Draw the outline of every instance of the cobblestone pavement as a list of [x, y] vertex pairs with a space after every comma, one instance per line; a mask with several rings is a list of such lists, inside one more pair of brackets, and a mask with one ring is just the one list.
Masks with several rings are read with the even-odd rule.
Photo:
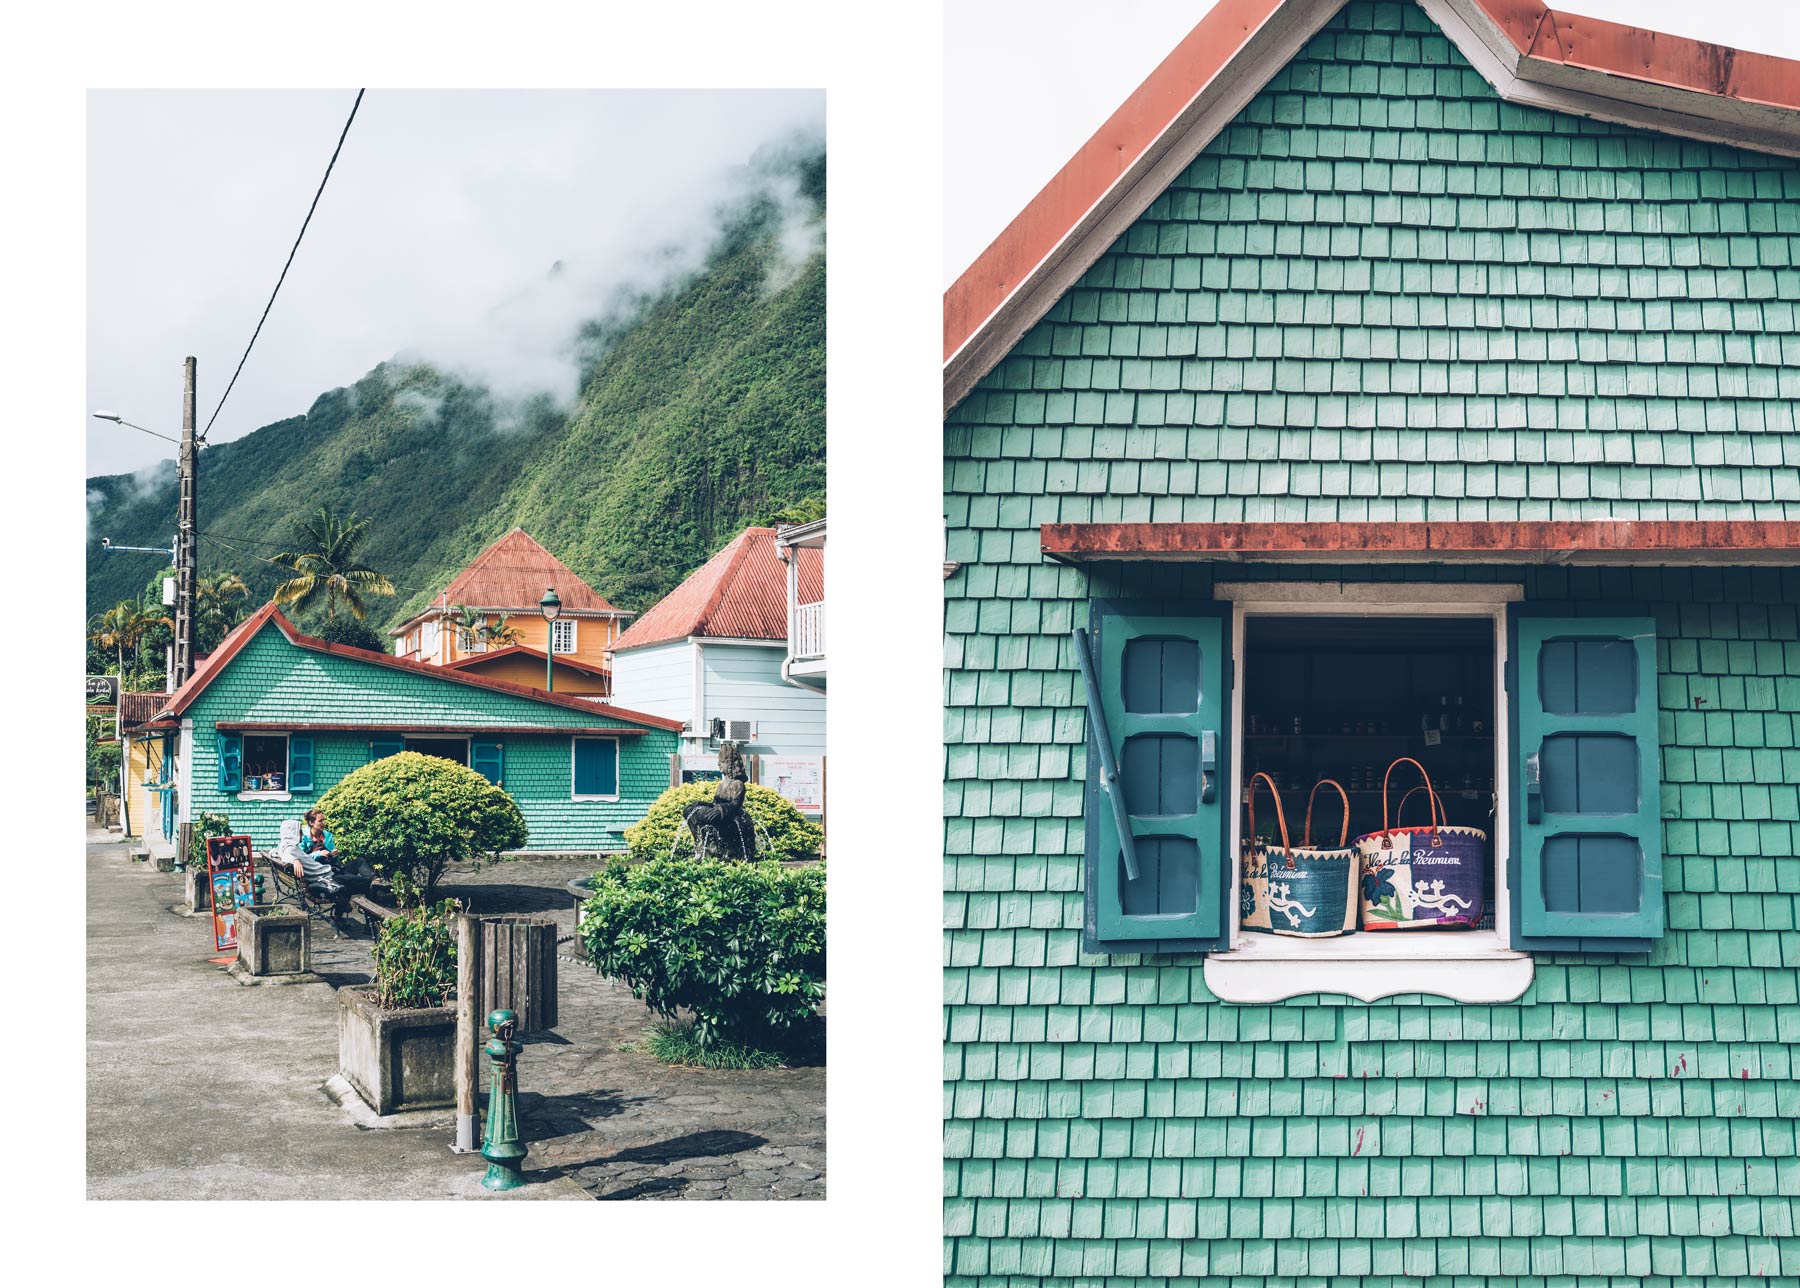
[[[463, 900], [477, 913], [526, 912], [552, 916], [559, 925], [559, 1027], [554, 1033], [529, 1037], [519, 1061], [520, 1109], [532, 1167], [560, 1169], [599, 1199], [823, 1198], [825, 1194], [825, 1067], [766, 1070], [708, 1070], [673, 1068], [621, 1045], [640, 1041], [654, 1016], [624, 986], [603, 978], [574, 956], [574, 905], [565, 883], [594, 873], [594, 862], [526, 859], [485, 865], [479, 873], [452, 867], [440, 888], [440, 896]], [[370, 942], [358, 920], [347, 937], [333, 940], [328, 929], [315, 924], [314, 969], [335, 987], [367, 982], [371, 976]]]

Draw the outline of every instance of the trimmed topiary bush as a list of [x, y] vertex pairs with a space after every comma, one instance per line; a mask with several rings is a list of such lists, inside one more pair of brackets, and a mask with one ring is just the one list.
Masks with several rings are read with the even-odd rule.
[[633, 865], [617, 859], [594, 878], [594, 894], [582, 908], [582, 932], [590, 961], [601, 974], [622, 980], [659, 1015], [673, 1018], [679, 1008], [692, 1013], [694, 1043], [704, 1049], [726, 1041], [757, 1047], [784, 1046], [814, 1014], [824, 992], [826, 895], [824, 866], [790, 869], [773, 862], [746, 863], [664, 858]]
[[[640, 861], [670, 858], [673, 845], [673, 857], [692, 858], [694, 851], [693, 839], [681, 819], [684, 806], [713, 800], [717, 782], [698, 782], [668, 789], [658, 798], [642, 820], [624, 831], [631, 858]], [[799, 810], [772, 789], [754, 784], [746, 786], [745, 805], [761, 832], [767, 834], [772, 850], [766, 857], [792, 860], [816, 858], [824, 841], [821, 826], [806, 819]]]
[[405, 751], [359, 768], [335, 784], [317, 803], [344, 859], [367, 861], [377, 873], [395, 880], [403, 876], [419, 889], [422, 901], [429, 901], [447, 864], [524, 846], [529, 831], [514, 799], [476, 771], [443, 758]]

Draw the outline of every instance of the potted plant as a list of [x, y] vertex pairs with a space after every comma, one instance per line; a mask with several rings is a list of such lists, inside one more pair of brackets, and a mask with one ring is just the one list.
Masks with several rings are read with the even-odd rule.
[[272, 976], [304, 974], [310, 970], [310, 921], [301, 910], [286, 906], [253, 905], [239, 907], [236, 921], [239, 961], [251, 976]]
[[[451, 1003], [456, 981], [454, 903], [447, 900], [434, 905], [421, 901], [382, 922], [374, 950], [374, 985], [339, 990], [340, 1073], [378, 1114], [451, 1105], [454, 1099], [455, 1008]], [[413, 893], [402, 875], [395, 882], [397, 897]]]
[[177, 857], [177, 868], [185, 867], [186, 900], [191, 913], [210, 912], [211, 904], [206, 845], [208, 838], [231, 835], [231, 826], [228, 814], [204, 811], [197, 818], [191, 830], [188, 855]]

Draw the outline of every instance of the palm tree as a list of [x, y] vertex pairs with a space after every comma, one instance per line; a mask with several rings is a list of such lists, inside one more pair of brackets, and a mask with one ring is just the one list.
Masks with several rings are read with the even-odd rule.
[[325, 601], [328, 618], [334, 618], [339, 599], [357, 619], [363, 619], [367, 611], [366, 595], [394, 595], [395, 588], [386, 576], [358, 561], [357, 555], [368, 533], [370, 521], [351, 515], [347, 521], [339, 519], [323, 506], [314, 518], [294, 522], [295, 550], [276, 553], [269, 561], [296, 574], [276, 589], [275, 603], [301, 611]]
[[98, 648], [115, 650], [121, 677], [124, 673], [124, 656], [127, 649], [137, 651], [145, 637], [158, 625], [174, 628], [168, 618], [145, 610], [141, 605], [133, 601], [122, 601], [101, 615], [87, 638]]
[[509, 615], [502, 613], [493, 622], [483, 625], [480, 629], [484, 637], [490, 644], [504, 646], [518, 643], [520, 639], [519, 631], [509, 625]]
[[196, 618], [204, 649], [209, 652], [240, 620], [237, 601], [246, 601], [249, 592], [246, 584], [236, 572], [225, 571], [208, 578], [199, 578], [196, 589]]

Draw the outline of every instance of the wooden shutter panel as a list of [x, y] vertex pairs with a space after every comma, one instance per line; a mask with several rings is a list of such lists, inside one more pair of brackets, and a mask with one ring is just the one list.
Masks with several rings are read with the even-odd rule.
[[289, 763], [287, 783], [289, 791], [305, 791], [310, 793], [313, 789], [314, 741], [311, 737], [291, 736], [289, 740]]
[[[1095, 692], [1089, 693], [1085, 940], [1090, 951], [1133, 952], [1199, 951], [1223, 947], [1228, 926], [1224, 901], [1229, 882], [1225, 773], [1230, 691], [1228, 604], [1172, 605], [1094, 601], [1087, 633]], [[1105, 761], [1095, 737], [1102, 727], [1109, 740], [1121, 812], [1102, 780]], [[1122, 842], [1118, 817], [1126, 817], [1131, 853]]]
[[1512, 666], [1509, 700], [1513, 734], [1513, 844], [1509, 862], [1513, 948], [1617, 954], [1646, 951], [1664, 932], [1660, 772], [1655, 623], [1649, 616], [1555, 616], [1538, 606], [1514, 605], [1510, 611]]
[[472, 741], [471, 746], [471, 768], [480, 773], [495, 785], [501, 785], [503, 777], [503, 744], [497, 741]]
[[372, 762], [400, 753], [404, 748], [404, 740], [398, 737], [371, 739], [369, 746], [368, 761]]
[[218, 786], [219, 792], [236, 792], [241, 790], [241, 758], [242, 738], [237, 734], [219, 733], [217, 737]]

